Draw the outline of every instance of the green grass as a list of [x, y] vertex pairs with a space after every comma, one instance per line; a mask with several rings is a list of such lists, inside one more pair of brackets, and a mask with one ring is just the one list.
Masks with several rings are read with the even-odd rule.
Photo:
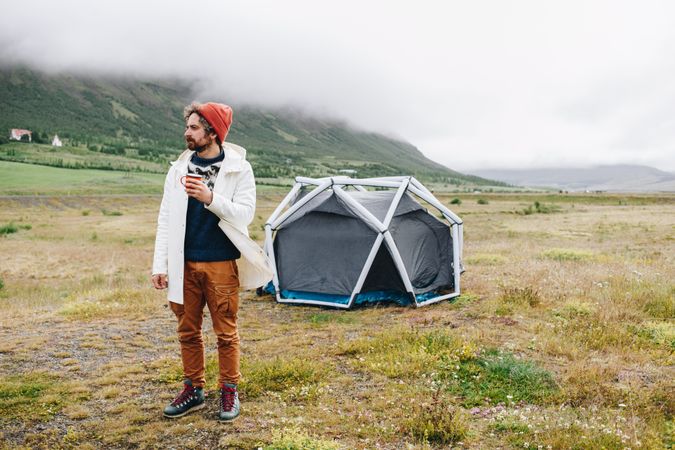
[[26, 374], [5, 376], [0, 381], [0, 420], [9, 420], [31, 421], [49, 419], [57, 413], [68, 404], [87, 397], [87, 395], [81, 393], [73, 395], [71, 391], [72, 386], [63, 382], [55, 375], [44, 372], [34, 372]]
[[337, 443], [330, 441], [313, 437], [305, 431], [295, 427], [285, 428], [281, 430], [277, 429], [273, 430], [272, 435], [272, 441], [268, 444], [261, 447], [265, 450], [336, 450], [342, 448]]
[[284, 397], [296, 400], [305, 400], [313, 398], [318, 394], [319, 386], [322, 381], [326, 380], [331, 371], [330, 367], [325, 364], [306, 359], [292, 358], [276, 358], [266, 360], [242, 361], [242, 372], [244, 376], [239, 386], [241, 390], [245, 393], [247, 398], [256, 398], [267, 392], [275, 392], [285, 394]]
[[100, 194], [136, 194], [140, 193], [161, 194], [165, 176], [164, 174], [134, 173], [106, 170], [78, 169], [70, 169], [42, 166], [4, 161], [0, 161], [0, 171], [3, 175], [0, 179], [0, 192], [4, 195], [77, 195]]
[[[643, 310], [652, 317], [664, 319], [675, 319], [675, 285], [669, 285], [663, 284], [646, 288], [647, 291], [642, 293], [641, 297], [646, 300], [644, 303]], [[646, 289], [642, 287], [643, 292]]]
[[358, 371], [379, 373], [393, 379], [417, 379], [423, 374], [432, 374], [441, 358], [456, 360], [471, 356], [476, 351], [472, 345], [452, 335], [448, 331], [440, 330], [421, 332], [401, 327], [396, 327], [369, 338], [362, 338], [352, 341], [341, 343], [338, 350], [339, 354], [350, 356], [353, 365]]
[[553, 311], [553, 315], [566, 319], [572, 319], [584, 317], [587, 317], [594, 313], [597, 309], [595, 306], [586, 302], [576, 301], [570, 301], [561, 307]]
[[499, 265], [504, 263], [508, 260], [504, 256], [496, 254], [486, 254], [478, 253], [465, 258], [464, 261], [468, 264], [474, 265], [475, 264], [486, 265], [490, 266], [495, 265]]
[[634, 327], [633, 330], [637, 335], [644, 339], [657, 345], [664, 346], [672, 351], [675, 351], [675, 324], [668, 322], [647, 322], [637, 327]]
[[592, 252], [584, 250], [572, 249], [568, 249], [552, 248], [545, 251], [541, 254], [543, 258], [552, 260], [560, 262], [566, 262], [570, 261], [574, 262], [581, 261], [592, 260], [594, 256]]
[[126, 317], [131, 318], [142, 317], [156, 312], [158, 307], [155, 297], [146, 289], [102, 289], [102, 288], [75, 292], [68, 296], [59, 310], [59, 314], [73, 321], [88, 321], [114, 317]]
[[330, 323], [349, 324], [354, 323], [355, 321], [354, 317], [344, 312], [340, 311], [338, 312], [326, 312], [311, 314], [307, 319], [311, 324], [318, 325], [326, 324]]
[[530, 430], [527, 425], [518, 421], [510, 419], [502, 419], [504, 420], [499, 420], [490, 426], [490, 429], [497, 433], [508, 433], [525, 434], [529, 434]]
[[479, 405], [518, 402], [523, 401], [534, 404], [544, 404], [551, 400], [558, 391], [557, 385], [550, 373], [530, 362], [515, 358], [512, 354], [500, 352], [496, 350], [488, 350], [476, 357], [457, 361], [452, 359], [443, 361], [440, 365], [439, 378], [446, 383], [449, 391], [463, 398], [462, 404], [467, 407]]

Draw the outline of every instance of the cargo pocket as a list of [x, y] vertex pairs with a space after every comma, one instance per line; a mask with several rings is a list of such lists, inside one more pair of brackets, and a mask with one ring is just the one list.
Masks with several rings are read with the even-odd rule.
[[231, 286], [223, 286], [215, 285], [214, 289], [216, 296], [217, 311], [225, 315], [230, 316], [236, 315], [238, 311], [238, 288]]

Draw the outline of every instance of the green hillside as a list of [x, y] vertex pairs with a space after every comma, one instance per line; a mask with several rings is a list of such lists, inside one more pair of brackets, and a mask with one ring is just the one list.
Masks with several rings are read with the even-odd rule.
[[[164, 172], [167, 163], [184, 148], [182, 108], [195, 97], [188, 83], [174, 80], [145, 81], [134, 79], [97, 78], [64, 74], [50, 75], [19, 67], [0, 69], [0, 159], [62, 167], [110, 169], [156, 172]], [[413, 145], [378, 134], [354, 130], [342, 123], [314, 119], [288, 110], [264, 110], [243, 105], [234, 105], [235, 121], [228, 140], [248, 148], [250, 160], [258, 178], [289, 178], [295, 176], [322, 176], [338, 174], [343, 169], [356, 170], [359, 177], [410, 174], [423, 180], [460, 185], [488, 184], [487, 180], [457, 173], [428, 159]], [[23, 128], [32, 130], [35, 145], [25, 146], [7, 139], [11, 128]], [[56, 150], [48, 146], [55, 132], [64, 142], [64, 147]]]

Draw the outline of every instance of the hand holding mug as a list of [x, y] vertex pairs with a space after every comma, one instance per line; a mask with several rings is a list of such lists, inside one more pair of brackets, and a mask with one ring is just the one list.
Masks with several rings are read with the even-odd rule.
[[203, 181], [203, 175], [194, 173], [187, 173], [187, 174], [183, 176], [180, 178], [180, 182], [183, 186], [187, 187], [187, 184], [189, 181], [202, 183]]
[[207, 205], [211, 203], [213, 196], [212, 192], [203, 181], [203, 175], [189, 173], [181, 178], [181, 183], [185, 186], [185, 190], [188, 196], [196, 199]]

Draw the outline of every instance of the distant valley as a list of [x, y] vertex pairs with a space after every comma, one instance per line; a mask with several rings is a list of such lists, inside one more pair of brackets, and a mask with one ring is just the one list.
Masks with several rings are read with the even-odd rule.
[[651, 167], [635, 165], [609, 165], [586, 168], [549, 168], [522, 170], [516, 170], [500, 169], [471, 171], [472, 174], [482, 177], [497, 180], [514, 185], [539, 188], [548, 188], [571, 191], [640, 192], [675, 192], [675, 173], [662, 171]]

